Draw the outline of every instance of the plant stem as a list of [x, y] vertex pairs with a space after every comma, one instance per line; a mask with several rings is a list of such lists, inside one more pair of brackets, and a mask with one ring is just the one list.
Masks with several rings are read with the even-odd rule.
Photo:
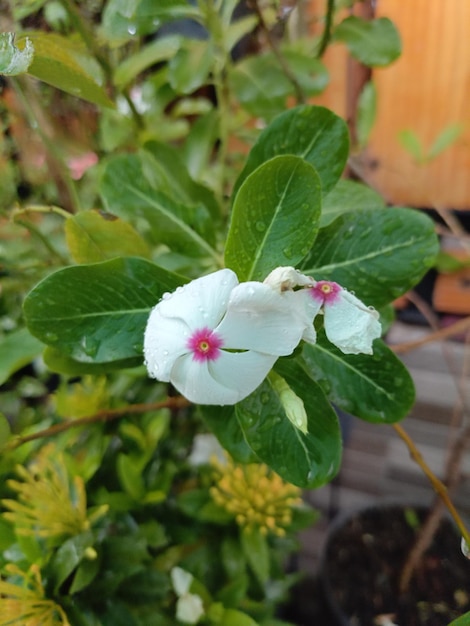
[[324, 27], [322, 35], [317, 53], [317, 59], [321, 58], [325, 52], [330, 42], [332, 33], [332, 26], [335, 7], [335, 0], [327, 0], [327, 10], [325, 16], [325, 20]]
[[295, 75], [292, 71], [288, 63], [279, 49], [276, 39], [266, 23], [263, 13], [258, 4], [258, 0], [252, 0], [249, 4], [253, 9], [258, 19], [260, 27], [265, 36], [269, 46], [276, 58], [285, 76], [292, 84], [296, 95], [297, 103], [301, 104], [306, 102], [306, 98], [302, 88]]
[[151, 411], [156, 411], [163, 408], [176, 409], [184, 408], [190, 406], [190, 402], [181, 396], [168, 398], [163, 401], [151, 403], [144, 403], [128, 405], [115, 409], [104, 409], [90, 416], [76, 419], [67, 419], [50, 427], [29, 435], [16, 437], [5, 446], [4, 450], [13, 450], [26, 443], [47, 437], [53, 436], [71, 429], [99, 422], [108, 422], [129, 415], [139, 414]]
[[456, 322], [449, 326], [430, 333], [423, 338], [416, 340], [399, 344], [395, 344], [390, 346], [394, 353], [399, 354], [403, 354], [431, 342], [443, 340], [470, 330], [470, 316]]
[[410, 454], [413, 459], [419, 466], [431, 484], [436, 493], [440, 498], [454, 520], [465, 542], [470, 546], [470, 535], [465, 525], [455, 507], [449, 497], [447, 488], [441, 480], [437, 478], [424, 460], [421, 454], [412, 440], [400, 424], [394, 424], [393, 427], [397, 433], [407, 446], [409, 450]]
[[67, 190], [71, 206], [72, 212], [78, 212], [82, 206], [73, 180], [60, 151], [56, 146], [53, 140], [44, 129], [43, 126], [48, 126], [43, 109], [37, 111], [37, 107], [30, 105], [36, 101], [30, 92], [27, 97], [24, 91], [27, 87], [21, 77], [14, 78], [10, 77], [10, 79], [16, 94], [22, 105], [27, 119], [30, 125], [39, 135], [46, 149], [50, 156], [56, 164], [60, 176]]

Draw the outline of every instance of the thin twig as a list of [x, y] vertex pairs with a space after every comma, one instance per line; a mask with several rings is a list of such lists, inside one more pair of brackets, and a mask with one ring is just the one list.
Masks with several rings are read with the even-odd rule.
[[254, 11], [258, 19], [260, 28], [265, 36], [269, 46], [276, 58], [284, 74], [293, 86], [298, 104], [302, 104], [306, 102], [306, 98], [302, 88], [296, 77], [285, 58], [279, 49], [277, 42], [272, 32], [266, 23], [263, 13], [258, 4], [258, 0], [251, 0], [249, 5]]
[[26, 443], [47, 437], [53, 436], [71, 429], [80, 427], [99, 422], [108, 422], [127, 415], [138, 414], [144, 413], [150, 411], [156, 411], [164, 408], [177, 409], [184, 408], [190, 406], [190, 402], [181, 396], [168, 398], [163, 401], [152, 403], [142, 403], [129, 405], [115, 409], [104, 409], [92, 415], [76, 419], [67, 419], [50, 427], [29, 435], [21, 436], [17, 437], [9, 442], [4, 448], [8, 450], [14, 449]]
[[429, 343], [443, 340], [468, 331], [470, 330], [470, 316], [469, 316], [449, 326], [430, 333], [424, 337], [420, 339], [403, 343], [390, 345], [391, 350], [397, 354], [403, 354]]
[[421, 454], [412, 440], [400, 424], [393, 424], [394, 429], [407, 446], [411, 456], [421, 469], [442, 501], [453, 518], [465, 542], [470, 546], [470, 535], [465, 525], [455, 507], [449, 497], [447, 488], [443, 483], [432, 471], [424, 460]]

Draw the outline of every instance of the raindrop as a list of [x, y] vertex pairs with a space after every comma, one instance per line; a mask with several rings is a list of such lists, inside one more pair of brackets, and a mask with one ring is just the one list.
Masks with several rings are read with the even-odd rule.
[[264, 232], [266, 229], [266, 225], [264, 221], [259, 220], [259, 221], [256, 222], [256, 230], [260, 232]]
[[270, 398], [270, 394], [267, 392], [262, 392], [260, 397], [261, 403], [265, 405], [269, 402]]
[[50, 343], [54, 343], [58, 340], [58, 336], [55, 333], [51, 332], [47, 331], [49, 332], [46, 332], [45, 337], [46, 342]]
[[99, 348], [99, 343], [95, 338], [85, 336], [82, 340], [82, 348], [86, 355], [92, 358], [96, 356]]
[[168, 350], [164, 350], [163, 353], [164, 356], [168, 356], [169, 355], [169, 351]]
[[282, 250], [282, 251], [286, 258], [291, 259], [293, 255], [292, 249], [289, 247], [287, 247]]
[[134, 24], [130, 24], [132, 25], [129, 25], [127, 30], [130, 35], [135, 35], [137, 30], [136, 26]]

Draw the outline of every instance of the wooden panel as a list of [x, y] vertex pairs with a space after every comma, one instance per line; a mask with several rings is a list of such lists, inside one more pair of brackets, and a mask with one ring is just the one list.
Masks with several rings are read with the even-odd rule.
[[[387, 68], [374, 70], [373, 77], [378, 89], [379, 98], [377, 119], [368, 148], [362, 163], [365, 178], [390, 202], [421, 207], [435, 207], [455, 209], [470, 209], [470, 36], [470, 2], [466, 0], [415, 0], [408, 2], [401, 0], [377, 0], [376, 15], [389, 17], [398, 27], [403, 41], [403, 54], [398, 61]], [[405, 129], [412, 129], [428, 149], [440, 131], [455, 123], [464, 124], [464, 132], [453, 145], [428, 165], [417, 165], [399, 142], [398, 133]]]

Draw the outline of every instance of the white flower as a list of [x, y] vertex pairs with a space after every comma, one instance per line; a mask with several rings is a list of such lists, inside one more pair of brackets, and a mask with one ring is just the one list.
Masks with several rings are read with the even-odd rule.
[[[312, 278], [301, 273], [293, 267], [278, 267], [270, 273], [264, 282], [280, 293], [285, 298], [289, 300], [298, 324], [305, 324], [302, 339], [310, 343], [316, 343], [316, 334], [312, 321], [318, 313], [324, 313], [324, 325], [326, 334], [329, 340], [343, 352], [347, 354], [372, 354], [372, 346], [373, 340], [381, 336], [381, 326], [378, 312], [371, 307], [365, 306], [356, 296], [344, 289], [338, 283], [327, 281], [316, 281]], [[303, 289], [292, 291], [296, 287], [303, 287]]]
[[269, 286], [258, 282], [239, 283], [234, 271], [224, 269], [195, 280], [169, 294], [165, 294], [150, 314], [144, 337], [144, 355], [149, 374], [158, 380], [172, 383], [179, 392], [192, 402], [203, 404], [234, 404], [246, 397], [259, 386], [273, 366], [278, 357], [291, 354], [301, 338], [306, 326], [292, 312], [291, 302]]
[[178, 597], [176, 609], [176, 618], [183, 623], [196, 624], [204, 613], [203, 601], [200, 596], [189, 592], [193, 579], [193, 575], [179, 567], [173, 567], [170, 573], [174, 590]]
[[218, 462], [224, 464], [226, 461], [225, 451], [215, 436], [209, 433], [203, 433], [195, 435], [191, 452], [188, 458], [189, 464], [194, 467], [207, 464], [214, 458], [216, 458]]
[[378, 312], [371, 307], [365, 306], [357, 297], [334, 282], [326, 281], [319, 281], [312, 287], [306, 290], [314, 304], [317, 314], [322, 308], [324, 315], [324, 326], [327, 338], [345, 354], [372, 354], [372, 342], [381, 335], [381, 326]]

